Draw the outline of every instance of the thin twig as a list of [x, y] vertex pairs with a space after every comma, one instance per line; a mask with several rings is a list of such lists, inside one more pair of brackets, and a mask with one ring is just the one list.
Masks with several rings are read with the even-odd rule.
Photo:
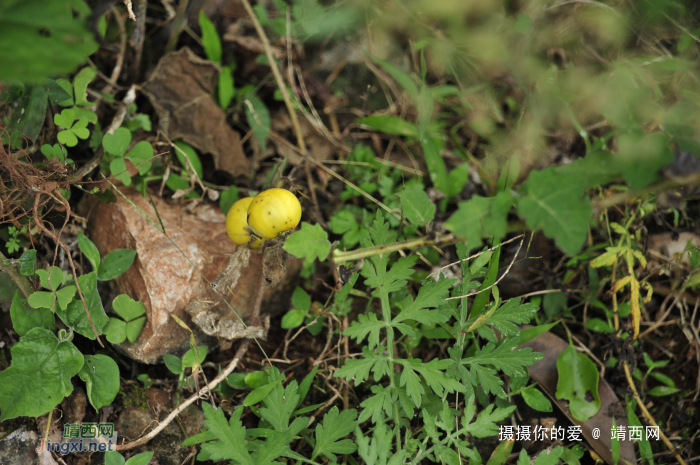
[[120, 13], [115, 7], [111, 7], [111, 12], [118, 27], [120, 35], [119, 53], [118, 53], [115, 66], [109, 79], [108, 85], [102, 90], [102, 93], [110, 93], [112, 89], [116, 84], [122, 69], [126, 50], [126, 42], [127, 42], [125, 25]]
[[623, 364], [624, 371], [629, 385], [640, 409], [647, 420], [651, 425], [657, 427], [659, 431], [659, 435], [664, 443], [677, 459], [680, 465], [686, 465], [686, 463], [666, 436], [653, 417], [649, 412], [645, 406], [636, 389], [632, 376], [631, 376], [629, 367], [626, 361]]
[[517, 250], [513, 257], [511, 262], [502, 276], [495, 282], [491, 285], [483, 289], [478, 290], [474, 292], [469, 293], [465, 295], [447, 298], [446, 300], [450, 300], [459, 299], [467, 297], [474, 295], [479, 294], [492, 288], [495, 286], [503, 279], [507, 276], [510, 270], [515, 262], [518, 255], [522, 247], [524, 240], [524, 236]]
[[306, 153], [307, 149], [300, 126], [283, 78], [275, 60], [268, 38], [248, 0], [242, 0], [243, 5], [251, 20], [262, 43], [270, 66], [276, 81], [278, 87], [281, 93], [290, 117], [297, 139], [298, 146], [302, 153]]
[[700, 173], [694, 173], [687, 176], [669, 178], [639, 190], [623, 192], [611, 195], [599, 200], [593, 201], [592, 205], [594, 212], [598, 212], [608, 208], [643, 196], [647, 194], [671, 190], [683, 187], [700, 184]]
[[142, 54], [145, 37], [145, 26], [146, 16], [147, 0], [135, 0], [136, 6], [135, 17], [132, 16], [136, 24], [133, 26], [130, 41], [130, 45], [134, 52], [133, 61], [132, 60], [129, 80], [132, 82], [136, 82], [139, 77], [139, 73], [141, 65]]
[[176, 15], [172, 22], [172, 28], [168, 42], [166, 46], [166, 53], [172, 52], [175, 48], [181, 31], [185, 22], [185, 14], [189, 0], [180, 0], [177, 8]]
[[196, 393], [184, 401], [176, 408], [151, 432], [139, 439], [128, 443], [116, 446], [116, 450], [130, 450], [148, 442], [158, 434], [180, 414], [187, 407], [206, 395], [229, 376], [235, 369], [249, 346], [250, 339], [245, 339], [235, 354], [234, 358], [224, 370], [206, 386], [200, 391]]
[[[64, 249], [68, 258], [73, 274], [74, 279], [79, 295], [84, 307], [88, 321], [89, 321], [93, 332], [98, 342], [103, 349], [105, 347], [100, 338], [90, 314], [89, 309], [84, 297], [78, 278], [77, 272], [72, 257], [72, 253], [68, 246], [60, 240], [60, 237], [47, 229], [38, 213], [38, 206], [40, 201], [41, 193], [36, 193], [33, 210], [35, 223], [42, 231]], [[58, 194], [66, 208], [66, 218], [70, 217], [71, 211], [69, 203], [64, 198]]]
[[26, 300], [30, 294], [34, 292], [33, 287], [28, 279], [20, 273], [18, 269], [13, 265], [9, 261], [1, 251], [0, 254], [0, 271], [7, 273], [10, 277], [15, 283], [23, 294]]

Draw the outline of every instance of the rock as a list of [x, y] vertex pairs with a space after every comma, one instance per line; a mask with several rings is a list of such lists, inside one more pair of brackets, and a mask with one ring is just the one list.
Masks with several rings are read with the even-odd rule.
[[29, 431], [26, 427], [22, 427], [0, 440], [0, 465], [30, 465], [39, 464], [39, 459], [35, 449], [39, 443], [39, 437], [35, 432]]
[[[196, 331], [186, 307], [204, 307], [209, 313], [216, 312], [219, 324], [234, 323], [251, 315], [256, 293], [261, 281], [262, 257], [258, 252], [234, 245], [226, 235], [224, 215], [213, 205], [199, 204], [191, 214], [178, 204], [172, 205], [154, 194], [153, 200], [168, 237], [164, 235], [118, 194], [116, 203], [103, 203], [89, 198], [85, 209], [94, 208], [89, 216], [87, 233], [104, 257], [108, 252], [120, 248], [137, 250], [137, 259], [127, 272], [110, 282], [115, 296], [124, 293], [144, 303], [147, 311], [147, 322], [138, 340], [133, 345], [127, 341], [117, 347], [133, 359], [146, 363], [156, 363], [166, 352], [180, 355], [189, 348], [189, 332], [178, 325], [170, 315], [175, 315]], [[266, 288], [263, 299], [263, 313], [275, 314], [286, 308], [302, 264], [301, 260], [291, 258], [287, 263], [287, 273], [277, 286]], [[151, 202], [134, 189], [123, 188], [124, 195], [156, 223], [160, 224]], [[228, 282], [227, 286], [219, 286], [220, 293], [215, 293], [206, 281], [214, 283]], [[221, 334], [214, 328], [208, 327], [210, 335], [240, 337], [233, 333]], [[220, 276], [225, 269], [227, 275], [237, 275], [235, 280]], [[223, 302], [224, 297], [235, 313]], [[197, 272], [188, 259], [198, 268]], [[217, 342], [211, 338], [210, 345]]]
[[[154, 456], [160, 465], [180, 465], [190, 453], [192, 447], [180, 445], [185, 439], [200, 432], [205, 418], [201, 409], [194, 404], [183, 411], [180, 415], [180, 424], [185, 428], [186, 436], [182, 433], [177, 421], [171, 422], [154, 438], [144, 445], [134, 450], [134, 454], [147, 451], [154, 451]], [[167, 416], [170, 409], [169, 395], [164, 391], [150, 387], [145, 393], [148, 399], [146, 409], [139, 406], [130, 407], [120, 413], [115, 423], [115, 430], [119, 432], [120, 442], [122, 437], [134, 440], [149, 432], [157, 425], [157, 421], [161, 421]]]

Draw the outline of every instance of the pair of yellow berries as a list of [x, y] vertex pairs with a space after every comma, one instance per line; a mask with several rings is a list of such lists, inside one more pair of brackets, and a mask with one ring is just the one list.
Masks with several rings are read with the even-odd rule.
[[228, 235], [232, 241], [238, 245], [248, 244], [249, 249], [259, 249], [265, 240], [274, 238], [283, 232], [295, 228], [301, 220], [301, 206], [296, 196], [286, 189], [274, 188], [263, 191], [255, 197], [244, 198], [237, 201], [228, 211], [226, 219], [226, 227]]

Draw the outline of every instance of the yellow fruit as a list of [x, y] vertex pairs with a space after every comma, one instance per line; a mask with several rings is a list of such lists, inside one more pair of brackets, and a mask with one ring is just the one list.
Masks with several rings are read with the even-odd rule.
[[248, 244], [248, 248], [252, 250], [256, 250], [260, 248], [264, 242], [264, 240], [259, 238], [253, 238]]
[[250, 238], [250, 233], [244, 229], [248, 226], [247, 219], [247, 210], [253, 200], [252, 196], [238, 200], [229, 210], [226, 217], [226, 228], [228, 235], [233, 242], [238, 245], [243, 245], [249, 242]]
[[271, 239], [276, 237], [282, 232], [295, 228], [301, 220], [301, 206], [297, 198], [288, 190], [277, 188], [273, 188], [262, 192], [255, 197], [248, 208], [248, 213], [247, 220], [249, 228], [259, 237], [265, 239]]

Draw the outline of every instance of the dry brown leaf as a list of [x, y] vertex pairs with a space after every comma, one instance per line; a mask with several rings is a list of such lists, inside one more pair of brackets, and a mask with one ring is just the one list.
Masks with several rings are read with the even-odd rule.
[[[583, 435], [599, 456], [605, 460], [607, 464], [612, 464], [611, 442], [612, 412], [616, 410], [615, 421], [618, 426], [624, 426], [627, 430], [628, 424], [625, 414], [619, 414], [620, 406], [619, 401], [613, 390], [603, 377], [599, 377], [599, 394], [601, 402], [601, 407], [598, 413], [585, 422], [580, 422], [574, 419], [569, 410], [567, 401], [556, 399], [557, 381], [558, 381], [557, 360], [560, 354], [568, 347], [568, 342], [549, 332], [545, 332], [536, 338], [522, 345], [521, 347], [530, 347], [534, 351], [544, 353], [544, 358], [528, 368], [530, 375], [542, 389], [570, 420], [575, 425], [580, 425]], [[620, 441], [620, 459], [636, 464], [636, 460], [633, 441]], [[596, 440], [592, 434], [595, 427], [600, 431], [600, 437]]]
[[187, 47], [162, 57], [154, 71], [143, 87], [143, 92], [148, 96], [158, 115], [160, 127], [171, 140], [180, 139], [201, 151], [213, 155], [215, 168], [227, 171], [236, 178], [249, 177], [249, 165], [242, 148], [240, 135], [229, 126], [224, 112], [212, 98], [213, 90], [217, 81], [218, 67], [212, 63], [198, 57]]

